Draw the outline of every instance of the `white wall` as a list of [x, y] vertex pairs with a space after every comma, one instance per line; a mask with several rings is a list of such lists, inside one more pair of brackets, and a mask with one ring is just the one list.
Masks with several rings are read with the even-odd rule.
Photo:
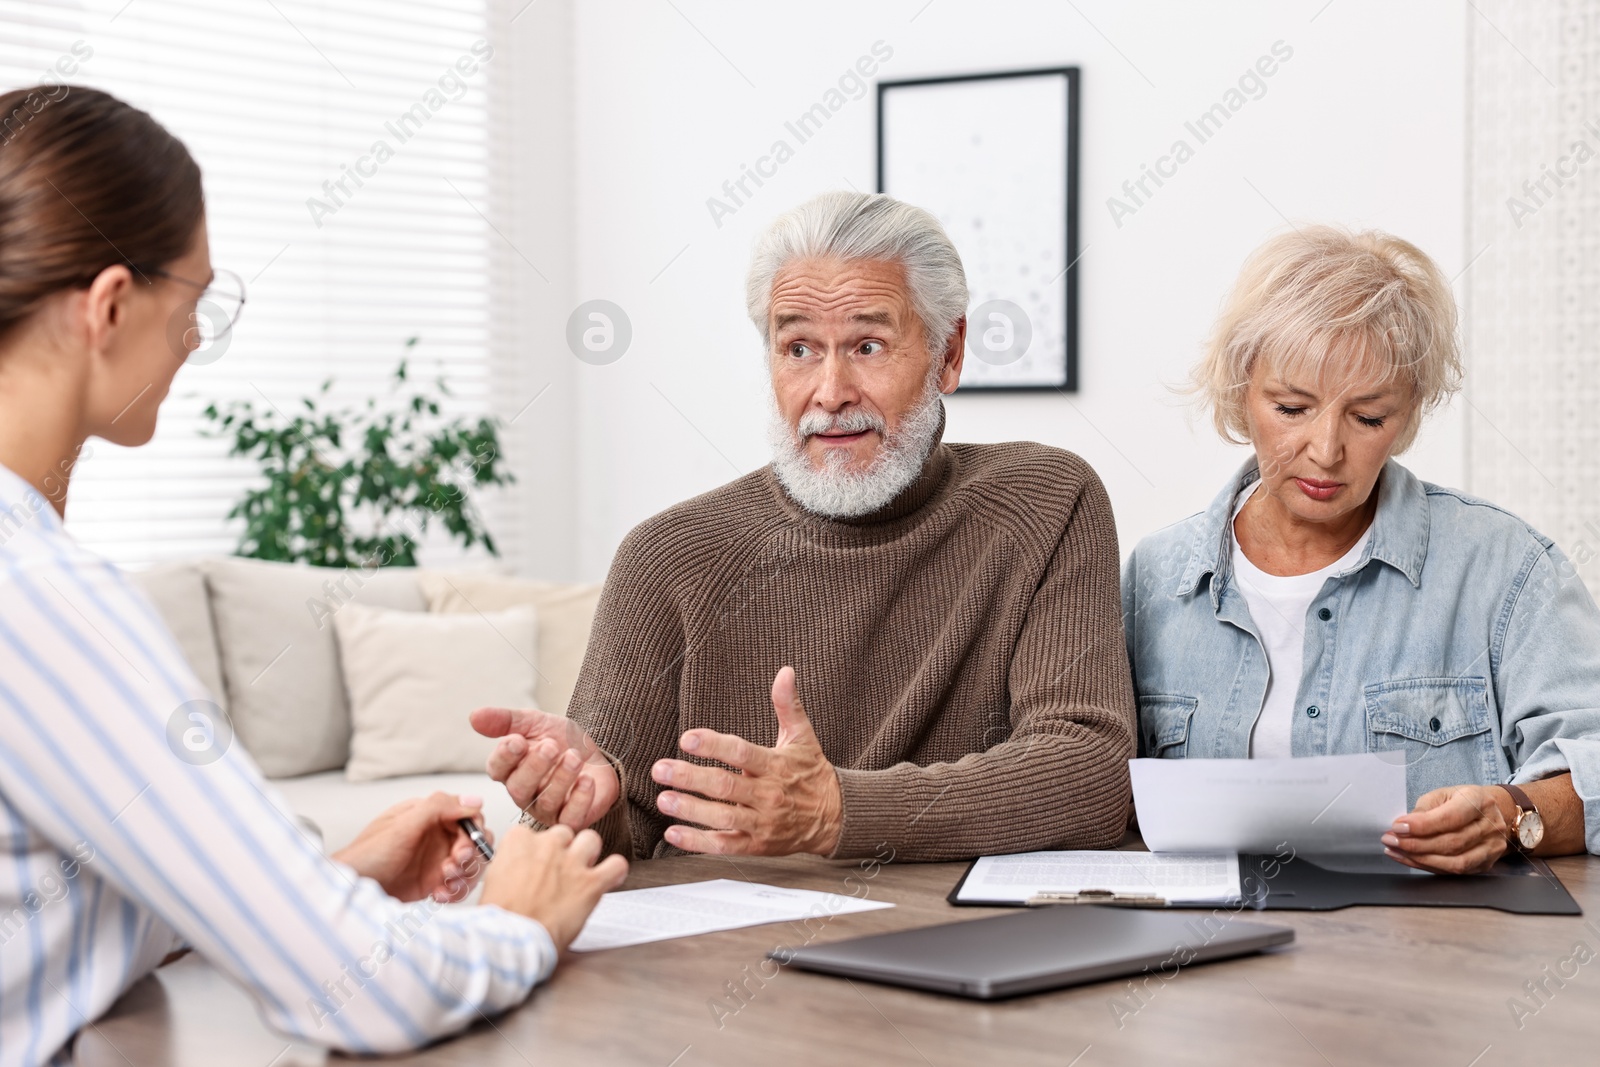
[[1594, 596], [1600, 593], [1600, 440], [1595, 414], [1600, 397], [1600, 340], [1593, 326], [1600, 303], [1600, 251], [1594, 240], [1600, 209], [1600, 124], [1590, 103], [1600, 97], [1600, 69], [1589, 59], [1600, 46], [1600, 0], [1534, 6], [1509, 0], [1479, 0], [1468, 38], [1472, 78], [1469, 239], [1475, 262], [1466, 276], [1470, 360], [1466, 396], [1470, 490], [1511, 509], [1561, 546]]
[[507, 51], [511, 61], [496, 69], [507, 104], [512, 135], [507, 162], [512, 217], [505, 224], [499, 265], [508, 273], [510, 299], [515, 320], [514, 336], [527, 342], [528, 349], [505, 354], [526, 364], [523, 374], [502, 373], [501, 380], [526, 382], [524, 394], [500, 398], [496, 411], [507, 423], [503, 436], [517, 461], [518, 492], [526, 494], [522, 515], [530, 518], [523, 529], [500, 531], [500, 538], [523, 538], [525, 569], [541, 578], [561, 580], [577, 578], [576, 483], [577, 434], [575, 361], [563, 346], [564, 324], [573, 302], [573, 259], [576, 227], [573, 220], [574, 145], [573, 6], [570, 0], [554, 0], [527, 6], [518, 0], [495, 45]]
[[[577, 556], [559, 567], [601, 577], [619, 539], [641, 518], [765, 464], [765, 375], [758, 337], [743, 313], [742, 282], [753, 237], [778, 213], [825, 188], [874, 187], [874, 95], [850, 102], [732, 217], [717, 225], [705, 203], [784, 133], [783, 122], [808, 108], [879, 39], [893, 48], [882, 78], [1074, 64], [1083, 69], [1080, 393], [950, 397], [949, 440], [1034, 439], [1076, 451], [1093, 463], [1110, 488], [1125, 552], [1142, 535], [1204, 506], [1243, 457], [1171, 400], [1166, 385], [1183, 378], [1244, 255], [1288, 218], [1390, 228], [1428, 249], [1452, 276], [1463, 267], [1464, 6], [1456, 0], [1395, 4], [1372, 0], [1210, 4], [1027, 0], [766, 3], [634, 0], [577, 5], [573, 31], [574, 180], [572, 301], [606, 298], [625, 308], [634, 328], [631, 348], [616, 362], [599, 367], [572, 360], [570, 391], [553, 399], [573, 424]], [[1249, 102], [1135, 214], [1115, 226], [1105, 201], [1183, 134], [1183, 123], [1208, 108], [1279, 39], [1294, 49], [1260, 98]], [[1425, 478], [1458, 485], [1464, 478], [1461, 421], [1447, 411], [1425, 432], [1410, 461]]]

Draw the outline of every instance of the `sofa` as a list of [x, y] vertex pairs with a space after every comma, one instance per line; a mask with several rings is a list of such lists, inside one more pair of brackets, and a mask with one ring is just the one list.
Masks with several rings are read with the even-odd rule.
[[376, 815], [399, 800], [439, 790], [483, 796], [487, 826], [499, 833], [519, 815], [503, 787], [484, 774], [482, 759], [492, 742], [472, 734], [466, 716], [478, 704], [530, 705], [564, 715], [582, 658], [599, 593], [599, 585], [538, 582], [485, 572], [398, 568], [323, 568], [229, 557], [173, 563], [128, 573], [170, 628], [196, 676], [208, 691], [220, 739], [244, 746], [300, 818], [316, 827], [330, 853], [346, 844]]

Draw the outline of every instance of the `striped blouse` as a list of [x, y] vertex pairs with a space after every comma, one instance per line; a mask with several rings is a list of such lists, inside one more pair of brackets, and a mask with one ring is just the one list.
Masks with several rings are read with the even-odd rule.
[[398, 902], [304, 837], [283, 800], [239, 745], [208, 745], [207, 695], [160, 618], [117, 568], [76, 544], [42, 496], [10, 470], [0, 466], [0, 1067], [67, 1063], [73, 1037], [175, 949], [190, 946], [248, 990], [270, 1024], [296, 1039], [353, 1052], [381, 1052], [415, 1047], [521, 1002], [555, 967], [556, 949], [541, 924], [496, 908]]

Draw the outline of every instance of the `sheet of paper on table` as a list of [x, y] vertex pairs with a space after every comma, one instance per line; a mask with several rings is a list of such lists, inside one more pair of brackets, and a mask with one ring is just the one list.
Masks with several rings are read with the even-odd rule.
[[1214, 853], [1164, 853], [1097, 851], [1050, 851], [979, 858], [967, 874], [956, 897], [961, 902], [1024, 903], [1045, 894], [1079, 894], [1089, 891], [1110, 893], [1120, 897], [1155, 897], [1170, 903], [1230, 903], [1241, 899], [1238, 855]]
[[604, 895], [571, 948], [578, 952], [601, 950], [744, 927], [889, 908], [893, 903], [863, 899], [847, 895], [795, 889], [726, 879], [614, 892]]
[[1300, 855], [1382, 853], [1381, 835], [1407, 810], [1406, 772], [1404, 751], [1279, 759], [1136, 759], [1129, 761], [1139, 829], [1147, 848], [1154, 852], [1220, 852], [1275, 853], [1286, 845]]

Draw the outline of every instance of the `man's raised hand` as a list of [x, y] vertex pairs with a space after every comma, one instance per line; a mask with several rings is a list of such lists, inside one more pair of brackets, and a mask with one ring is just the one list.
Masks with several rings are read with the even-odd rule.
[[564, 717], [534, 710], [517, 710], [485, 707], [471, 713], [471, 723], [478, 734], [499, 739], [487, 762], [487, 774], [505, 785], [514, 802], [545, 826], [565, 825], [577, 831], [593, 824], [617, 802], [621, 785], [612, 766], [582, 729]]
[[765, 749], [736, 736], [698, 728], [684, 733], [679, 745], [691, 755], [717, 761], [739, 772], [667, 758], [656, 762], [651, 775], [656, 782], [673, 787], [658, 796], [657, 805], [663, 813], [698, 826], [673, 825], [664, 832], [667, 842], [688, 851], [727, 854], [784, 855], [803, 852], [829, 855], [836, 849], [842, 826], [842, 794], [834, 768], [824, 755], [798, 695], [794, 670], [786, 665], [777, 672], [770, 696], [780, 729], [775, 747]]

